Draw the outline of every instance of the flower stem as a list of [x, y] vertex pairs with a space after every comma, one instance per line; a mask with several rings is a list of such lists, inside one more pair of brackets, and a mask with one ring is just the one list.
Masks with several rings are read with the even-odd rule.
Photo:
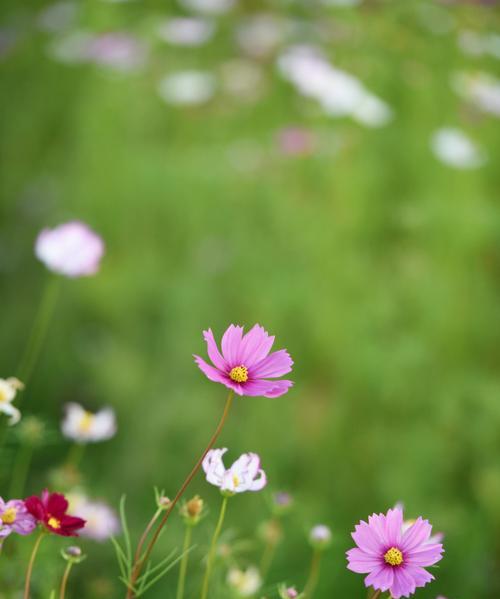
[[225, 495], [223, 499], [218, 521], [212, 539], [208, 555], [206, 569], [200, 599], [207, 599], [210, 579], [212, 573], [215, 556], [216, 554], [217, 542], [221, 532], [225, 516], [229, 496]]
[[18, 378], [27, 386], [41, 349], [56, 302], [59, 286], [59, 280], [55, 277], [51, 277], [46, 285], [28, 342], [18, 370]]
[[70, 448], [66, 460], [66, 465], [77, 469], [83, 457], [85, 451], [86, 445], [83, 443], [74, 443]]
[[66, 566], [61, 582], [59, 597], [59, 599], [65, 599], [65, 594], [68, 580], [71, 569], [73, 565], [73, 561], [69, 560]]
[[309, 576], [305, 587], [304, 594], [306, 599], [310, 599], [312, 598], [317, 585], [319, 579], [321, 558], [322, 556], [322, 552], [316, 549], [313, 554], [311, 562]]
[[[276, 539], [268, 539], [264, 548], [260, 564], [260, 572], [263, 580], [265, 580], [269, 571], [274, 558], [279, 541]], [[274, 518], [271, 522], [273, 527], [282, 527], [278, 519], [279, 518]]]
[[140, 558], [142, 553], [142, 549], [147, 538], [150, 532], [163, 510], [164, 509], [158, 508], [146, 527], [139, 541], [134, 557], [134, 563], [138, 562]]
[[36, 557], [40, 544], [46, 533], [43, 529], [39, 534], [35, 542], [31, 555], [26, 574], [24, 592], [23, 599], [29, 599], [30, 593], [31, 578], [34, 564]]
[[[381, 590], [374, 590], [373, 594], [370, 595], [370, 599], [378, 599], [380, 596], [382, 592]], [[390, 594], [389, 597], [390, 599]]]
[[189, 549], [191, 542], [192, 530], [193, 526], [187, 523], [185, 532], [183, 548], [183, 553], [180, 565], [177, 592], [176, 599], [183, 599], [184, 595], [185, 584], [189, 555]]
[[[166, 511], [160, 523], [148, 545], [144, 555], [135, 559], [133, 565], [126, 595], [126, 599], [133, 599], [135, 594], [134, 590], [134, 586], [141, 572], [143, 566], [148, 560], [161, 532], [173, 510], [199, 469], [208, 451], [212, 448], [219, 436], [225, 423], [231, 407], [234, 395], [233, 391], [230, 389], [226, 402], [222, 416], [216, 429], [203, 453], [183, 483], [169, 507]], [[143, 534], [144, 538], [148, 535]]]

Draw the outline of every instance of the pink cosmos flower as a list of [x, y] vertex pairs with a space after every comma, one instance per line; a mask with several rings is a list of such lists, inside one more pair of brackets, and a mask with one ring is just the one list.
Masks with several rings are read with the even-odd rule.
[[104, 252], [104, 244], [101, 238], [84, 223], [77, 221], [73, 221], [61, 225], [53, 229], [44, 229], [38, 236], [35, 246], [35, 254], [46, 266], [49, 270], [72, 278], [92, 275], [97, 272]]
[[22, 535], [28, 535], [33, 532], [36, 526], [36, 520], [28, 511], [23, 501], [19, 500], [10, 500], [6, 502], [0, 497], [0, 541], [9, 535], [13, 532]]
[[368, 518], [368, 523], [361, 521], [356, 527], [352, 535], [357, 547], [347, 551], [348, 567], [352, 572], [369, 574], [365, 579], [365, 587], [373, 586], [375, 590], [390, 591], [392, 598], [408, 597], [415, 592], [417, 587], [422, 587], [435, 578], [423, 568], [431, 566], [442, 559], [443, 547], [441, 543], [429, 544], [432, 528], [428, 521], [420, 517], [407, 529], [403, 531], [403, 511], [398, 508], [388, 510], [387, 514], [374, 514]]
[[221, 344], [222, 354], [220, 353], [211, 329], [202, 333], [207, 344], [208, 355], [214, 366], [210, 366], [200, 356], [194, 356], [196, 362], [205, 375], [212, 381], [221, 383], [240, 395], [253, 396], [278, 397], [286, 393], [293, 384], [291, 380], [266, 380], [283, 376], [292, 370], [293, 361], [287, 351], [283, 349], [270, 353], [275, 337], [268, 334], [261, 325], [257, 324], [244, 336], [242, 326], [230, 325], [223, 336]]
[[260, 467], [260, 459], [258, 455], [254, 453], [247, 453], [243, 454], [234, 462], [230, 468], [226, 470], [223, 462], [222, 457], [227, 451], [227, 447], [222, 449], [213, 449], [209, 451], [203, 461], [202, 466], [206, 474], [206, 478], [208, 482], [220, 488], [222, 493], [231, 495], [247, 491], [258, 491], [264, 488], [268, 482], [265, 473]]

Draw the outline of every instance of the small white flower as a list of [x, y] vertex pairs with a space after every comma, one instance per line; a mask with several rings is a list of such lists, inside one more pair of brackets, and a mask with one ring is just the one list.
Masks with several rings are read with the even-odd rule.
[[500, 80], [486, 72], [458, 72], [453, 75], [452, 80], [452, 85], [456, 92], [481, 110], [500, 118]]
[[267, 480], [265, 473], [260, 467], [260, 459], [258, 455], [254, 453], [247, 453], [243, 454], [234, 462], [230, 468], [226, 470], [222, 458], [227, 448], [221, 449], [213, 449], [209, 451], [203, 461], [202, 467], [206, 474], [206, 478], [208, 482], [220, 488], [222, 493], [231, 494], [239, 493], [247, 491], [258, 491], [265, 487]]
[[[427, 539], [427, 544], [434, 544], [441, 543], [444, 538], [444, 533], [438, 532], [430, 536], [428, 540]], [[411, 527], [415, 523], [415, 519], [408, 519], [403, 521], [402, 530], [403, 533]], [[404, 506], [403, 502], [397, 502], [393, 509], [399, 509], [403, 511], [404, 510]]]
[[109, 439], [115, 435], [117, 427], [115, 413], [111, 408], [105, 408], [96, 413], [92, 413], [86, 410], [80, 405], [76, 403], [70, 403], [66, 405], [66, 413], [61, 425], [62, 433], [68, 438], [80, 443], [100, 442]]
[[6, 414], [9, 418], [9, 425], [14, 425], [19, 422], [21, 415], [20, 411], [15, 407], [12, 404], [18, 390], [23, 389], [24, 385], [17, 379], [12, 377], [7, 379], [0, 379], [0, 413]]
[[236, 568], [231, 568], [228, 572], [227, 579], [227, 583], [231, 588], [234, 591], [241, 597], [249, 597], [255, 594], [260, 588], [262, 584], [262, 579], [257, 567], [251, 566], [245, 570], [241, 570]]
[[173, 45], [188, 46], [201, 46], [210, 40], [214, 34], [215, 28], [214, 23], [208, 20], [200, 18], [189, 18], [172, 18], [162, 23], [158, 28], [158, 35], [165, 41]]
[[101, 238], [84, 223], [77, 221], [72, 221], [52, 229], [44, 229], [38, 236], [35, 246], [35, 254], [45, 265], [49, 270], [72, 278], [92, 275], [97, 272], [104, 252], [104, 244]]
[[442, 128], [434, 133], [431, 140], [431, 147], [436, 157], [447, 165], [461, 169], [470, 169], [480, 167], [485, 161], [485, 155], [475, 143], [461, 130], [454, 128]]
[[100, 542], [105, 541], [111, 537], [117, 535], [120, 531], [120, 524], [116, 512], [109, 506], [105, 503], [98, 501], [92, 501], [85, 495], [78, 492], [73, 492], [68, 495], [68, 499], [71, 513], [79, 518], [83, 518], [86, 522], [85, 527], [79, 532], [79, 536], [84, 537]]
[[231, 9], [235, 2], [235, 0], [179, 0], [181, 5], [187, 9], [196, 12], [207, 14], [221, 14], [226, 12]]
[[208, 102], [214, 94], [216, 85], [214, 77], [210, 73], [199, 71], [182, 71], [168, 75], [161, 80], [158, 85], [158, 93], [165, 102], [176, 105], [199, 105]]
[[313, 527], [310, 532], [309, 536], [309, 540], [311, 544], [315, 547], [320, 548], [325, 548], [330, 544], [332, 536], [331, 530], [327, 525], [320, 524]]

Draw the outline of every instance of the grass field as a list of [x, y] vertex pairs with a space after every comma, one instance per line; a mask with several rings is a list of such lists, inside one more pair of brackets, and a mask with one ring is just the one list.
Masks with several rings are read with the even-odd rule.
[[[230, 323], [262, 324], [294, 358], [293, 390], [278, 399], [238, 397], [220, 442], [234, 459], [245, 450], [259, 452], [270, 483], [266, 491], [234, 498], [226, 519], [239, 565], [258, 563], [263, 550], [254, 530], [269, 517], [268, 492], [287, 489], [296, 501], [261, 597], [277, 597], [274, 584], [285, 581], [302, 588], [308, 575], [311, 551], [306, 538], [311, 525], [322, 522], [333, 528], [333, 545], [325, 555], [315, 599], [366, 598], [361, 576], [347, 571], [344, 552], [353, 545], [350, 534], [358, 521], [403, 501], [408, 517], [425, 516], [444, 534], [445, 557], [434, 572], [436, 581], [416, 593], [423, 599], [494, 599], [500, 596], [500, 248], [499, 87], [495, 114], [457, 92], [454, 82], [459, 73], [500, 75], [499, 48], [474, 52], [466, 35], [499, 35], [500, 14], [495, 4], [405, 1], [368, 1], [348, 8], [306, 1], [242, 2], [214, 17], [215, 31], [208, 43], [194, 47], [166, 43], [157, 33], [166, 18], [191, 12], [177, 3], [151, 1], [110, 2], [89, 0], [56, 20], [43, 2], [5, 0], [0, 9], [1, 110], [0, 281], [2, 321], [0, 377], [16, 374], [43, 292], [51, 276], [32, 254], [38, 230], [76, 218], [85, 221], [105, 239], [107, 253], [95, 278], [59, 279], [57, 303], [36, 368], [18, 404], [23, 413], [41, 417], [50, 431], [33, 456], [24, 494], [34, 494], [58, 480], [53, 470], [65, 460], [70, 444], [58, 432], [64, 403], [74, 400], [94, 409], [111, 404], [118, 416], [118, 435], [108, 442], [89, 446], [81, 463], [81, 484], [89, 494], [116, 507], [125, 493], [131, 529], [135, 539], [154, 510], [154, 484], [173, 496], [214, 429], [225, 399], [225, 388], [207, 380], [193, 362], [192, 353], [207, 355], [201, 331], [211, 326], [218, 339]], [[356, 77], [391, 110], [389, 119], [379, 126], [368, 126], [352, 117], [328, 115], [317, 100], [302, 95], [278, 70], [279, 56], [297, 44], [318, 46], [332, 65]], [[77, 29], [97, 34], [112, 31], [134, 36], [140, 51], [135, 65], [98, 64], [98, 59], [55, 59], [54, 47]], [[72, 575], [67, 596], [80, 599], [124, 597], [111, 543], [81, 542], [88, 559]], [[192, 553], [185, 597], [198, 597], [203, 559], [215, 524], [220, 496], [199, 474], [189, 492], [202, 495], [210, 511], [195, 532], [197, 546]], [[166, 103], [157, 91], [160, 81], [171, 73], [195, 69], [213, 75], [213, 97], [190, 105]], [[480, 148], [484, 159], [478, 167], [457, 168], [438, 160], [431, 147], [431, 136], [442, 127], [460, 128]], [[0, 598], [17, 599], [32, 541], [23, 538], [0, 555]], [[33, 578], [33, 599], [48, 598], [63, 569], [58, 539], [48, 540]], [[2, 449], [0, 495], [7, 496], [20, 442], [11, 428]], [[268, 30], [280, 32], [263, 50], [255, 31], [243, 48], [237, 34], [253, 15], [268, 14]], [[158, 547], [158, 557], [182, 545], [182, 524], [177, 516]], [[175, 598], [178, 570], [173, 570], [146, 595], [152, 599]], [[283, 136], [290, 127], [299, 128], [309, 141], [295, 152], [283, 147]], [[230, 598], [222, 565], [216, 573], [214, 599]]]

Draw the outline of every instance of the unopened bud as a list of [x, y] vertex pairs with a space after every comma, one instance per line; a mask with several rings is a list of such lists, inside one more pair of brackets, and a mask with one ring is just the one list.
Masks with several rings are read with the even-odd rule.
[[302, 597], [294, 587], [288, 587], [285, 585], [281, 585], [278, 590], [279, 591], [279, 595], [281, 599], [300, 599], [300, 597]]
[[273, 494], [272, 499], [272, 508], [275, 515], [279, 516], [284, 515], [292, 509], [293, 505], [293, 499], [292, 495], [287, 492], [282, 491]]
[[189, 525], [196, 525], [199, 521], [202, 515], [204, 507], [204, 500], [197, 495], [191, 499], [184, 504], [181, 509], [181, 514], [185, 521]]
[[324, 550], [330, 545], [331, 541], [332, 535], [331, 531], [329, 527], [325, 525], [315, 525], [311, 530], [309, 536], [309, 541], [313, 548], [319, 550]]
[[281, 523], [278, 520], [274, 519], [262, 523], [259, 528], [259, 533], [264, 542], [271, 545], [277, 545], [281, 540], [283, 535]]
[[165, 510], [169, 508], [172, 502], [171, 501], [167, 496], [162, 495], [158, 497], [157, 501], [158, 507]]
[[76, 546], [70, 546], [65, 548], [61, 552], [62, 556], [64, 559], [73, 563], [78, 563], [84, 560], [86, 556], [83, 553], [80, 547]]

